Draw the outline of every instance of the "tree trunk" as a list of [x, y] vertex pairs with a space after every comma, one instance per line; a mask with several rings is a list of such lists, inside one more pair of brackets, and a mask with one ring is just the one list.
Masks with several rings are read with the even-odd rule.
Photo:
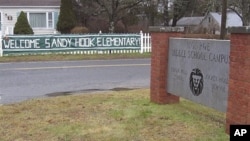
[[222, 0], [222, 11], [221, 26], [220, 39], [225, 39], [226, 31], [226, 27], [227, 13], [227, 0]]
[[154, 26], [155, 22], [155, 17], [152, 13], [152, 15], [150, 15], [150, 26]]
[[164, 20], [163, 18], [164, 22], [164, 26], [169, 26], [169, 18], [168, 5], [168, 0], [164, 0], [164, 18], [163, 16]]
[[172, 27], [175, 27], [177, 25], [178, 19], [175, 17], [174, 16], [172, 23]]

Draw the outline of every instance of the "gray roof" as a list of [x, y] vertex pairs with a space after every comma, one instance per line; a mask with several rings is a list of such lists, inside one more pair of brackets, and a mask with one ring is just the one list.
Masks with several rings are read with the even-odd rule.
[[0, 7], [2, 6], [6, 7], [17, 6], [60, 6], [60, 4], [61, 0], [0, 0]]
[[[177, 21], [177, 26], [194, 26], [199, 25], [204, 18], [205, 17], [183, 17]], [[172, 24], [172, 20], [170, 20], [169, 24], [171, 25]]]
[[199, 25], [204, 17], [182, 17], [181, 19], [177, 21], [177, 25], [180, 26], [194, 26]]
[[[226, 27], [237, 26], [242, 26], [242, 21], [240, 17], [234, 12], [230, 11], [229, 11], [227, 13], [227, 21], [226, 25], [227, 23]], [[213, 12], [208, 13], [214, 18], [219, 25], [221, 25], [221, 19], [222, 15], [219, 13]]]

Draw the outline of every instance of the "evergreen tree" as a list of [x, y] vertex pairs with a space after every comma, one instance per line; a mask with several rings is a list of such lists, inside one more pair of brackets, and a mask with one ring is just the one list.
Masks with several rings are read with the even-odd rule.
[[14, 34], [34, 34], [34, 33], [31, 27], [28, 22], [26, 15], [22, 10], [18, 18], [14, 28]]
[[57, 30], [61, 32], [62, 33], [70, 33], [71, 29], [75, 27], [77, 22], [75, 13], [73, 12], [73, 8], [72, 1], [70, 0], [61, 0], [60, 13], [57, 25]]

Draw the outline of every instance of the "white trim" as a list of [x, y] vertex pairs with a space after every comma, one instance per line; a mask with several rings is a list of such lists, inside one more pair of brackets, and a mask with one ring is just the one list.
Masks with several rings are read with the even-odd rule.
[[[54, 29], [55, 28], [54, 25], [54, 12], [46, 12], [46, 21], [47, 19], [46, 23], [47, 29]], [[51, 22], [52, 26], [50, 28], [49, 26], [49, 20], [50, 22], [49, 17], [49, 13], [51, 13], [51, 17], [52, 15], [51, 20], [52, 24]]]
[[0, 6], [0, 8], [60, 8], [60, 6]]

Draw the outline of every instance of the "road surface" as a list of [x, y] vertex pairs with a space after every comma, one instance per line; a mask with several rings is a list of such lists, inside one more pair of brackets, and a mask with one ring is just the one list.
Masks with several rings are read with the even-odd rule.
[[18, 102], [29, 99], [55, 95], [58, 94], [65, 94], [77, 92], [91, 91], [104, 90], [108, 90], [116, 88], [148, 88], [150, 79], [150, 59], [122, 59], [120, 60], [96, 60], [74, 61], [63, 61], [41, 62], [32, 62], [10, 63], [0, 63], [0, 104], [6, 104]]

